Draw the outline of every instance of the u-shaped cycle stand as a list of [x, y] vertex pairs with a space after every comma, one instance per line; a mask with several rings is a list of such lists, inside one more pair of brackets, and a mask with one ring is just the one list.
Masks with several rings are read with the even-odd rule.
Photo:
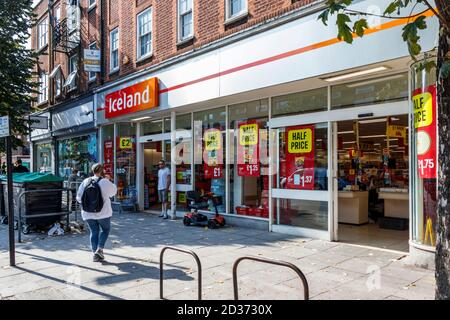
[[171, 250], [180, 252], [188, 254], [192, 256], [195, 260], [197, 264], [198, 270], [198, 300], [202, 300], [202, 269], [200, 260], [196, 253], [190, 250], [186, 250], [174, 247], [167, 246], [162, 249], [160, 255], [160, 299], [164, 299], [163, 296], [163, 282], [164, 278], [163, 261], [163, 257], [166, 250]]
[[245, 257], [238, 258], [233, 265], [233, 281], [234, 299], [239, 301], [238, 293], [237, 270], [238, 264], [244, 260], [250, 260], [269, 264], [287, 267], [295, 271], [300, 278], [302, 282], [304, 290], [304, 296], [305, 300], [309, 300], [309, 290], [308, 283], [304, 274], [298, 267], [293, 264], [288, 262], [270, 259], [257, 257], [247, 256], [243, 256]]

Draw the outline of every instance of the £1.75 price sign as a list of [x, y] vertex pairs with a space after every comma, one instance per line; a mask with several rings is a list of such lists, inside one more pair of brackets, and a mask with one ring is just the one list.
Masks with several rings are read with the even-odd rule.
[[419, 89], [413, 92], [414, 120], [414, 128], [416, 135], [416, 143], [419, 177], [425, 179], [437, 178], [437, 161], [436, 118], [436, 86], [432, 85], [424, 89]]

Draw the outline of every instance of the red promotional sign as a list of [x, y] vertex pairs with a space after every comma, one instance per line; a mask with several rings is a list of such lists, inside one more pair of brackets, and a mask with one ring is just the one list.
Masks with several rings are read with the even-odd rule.
[[114, 154], [113, 143], [113, 141], [112, 140], [108, 140], [104, 142], [104, 152], [103, 150], [104, 156], [103, 155], [104, 161], [104, 166], [105, 174], [110, 175], [112, 178], [114, 174], [113, 169]]
[[259, 127], [257, 122], [254, 120], [240, 123], [238, 127], [238, 147], [237, 151], [238, 173], [239, 176], [253, 176], [257, 177], [260, 176], [259, 149]]
[[223, 177], [223, 170], [222, 165], [210, 166], [206, 164], [204, 164], [204, 178], [207, 179], [222, 179]]
[[437, 142], [436, 138], [437, 134], [436, 115], [436, 86], [432, 85], [424, 89], [419, 89], [413, 92], [414, 120], [414, 124], [416, 135], [417, 154], [419, 177], [424, 179], [437, 178]]
[[314, 156], [315, 152], [314, 145], [314, 126], [295, 126], [286, 128], [286, 172], [286, 188], [295, 189], [314, 190], [314, 173], [315, 169]]
[[105, 118], [111, 118], [123, 115], [157, 107], [159, 103], [158, 82], [158, 78], [152, 78], [139, 83], [108, 94], [105, 97]]

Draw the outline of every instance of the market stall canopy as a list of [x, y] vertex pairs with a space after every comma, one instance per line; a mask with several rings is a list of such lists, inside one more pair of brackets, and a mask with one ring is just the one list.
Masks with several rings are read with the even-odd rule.
[[[60, 182], [64, 181], [64, 179], [53, 174], [49, 173], [41, 173], [33, 172], [31, 173], [13, 173], [13, 182], [16, 183], [38, 182]], [[7, 176], [5, 175], [1, 175], [0, 178], [1, 181], [5, 181], [7, 180]]]

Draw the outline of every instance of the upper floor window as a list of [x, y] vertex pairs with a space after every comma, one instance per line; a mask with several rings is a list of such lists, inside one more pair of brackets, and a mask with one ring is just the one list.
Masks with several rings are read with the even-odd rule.
[[119, 69], [119, 30], [117, 27], [116, 29], [110, 32], [110, 73]]
[[89, 4], [88, 10], [89, 10], [96, 6], [96, 0], [88, 0], [88, 4]]
[[190, 38], [193, 36], [193, 0], [178, 0], [178, 36], [179, 42]]
[[45, 72], [41, 72], [39, 75], [39, 87], [38, 102], [39, 104], [44, 102], [47, 101], [48, 93], [48, 76]]
[[[96, 72], [89, 72], [88, 75], [88, 80], [91, 81], [95, 81], [96, 79]], [[97, 46], [95, 42], [94, 42], [90, 44], [89, 47], [90, 50], [97, 50]]]
[[142, 59], [151, 55], [152, 51], [152, 9], [151, 7], [140, 13], [137, 17], [137, 60]]
[[54, 12], [54, 16], [56, 23], [59, 23], [61, 20], [61, 7], [59, 4], [56, 8], [55, 6]]
[[67, 27], [70, 34], [74, 31], [78, 30], [80, 27], [80, 19], [81, 17], [79, 4], [79, 0], [67, 0], [67, 4], [66, 8], [67, 12]]
[[73, 55], [69, 60], [69, 75], [66, 80], [64, 86], [65, 87], [67, 87], [69, 91], [75, 89], [76, 87], [76, 76], [78, 68], [78, 55]]
[[39, 23], [37, 27], [38, 37], [37, 35], [38, 41], [38, 49], [40, 49], [47, 45], [48, 41], [48, 19], [46, 18], [39, 22]]
[[247, 0], [226, 0], [226, 19], [229, 20], [242, 16], [247, 14], [248, 10], [247, 5]]

